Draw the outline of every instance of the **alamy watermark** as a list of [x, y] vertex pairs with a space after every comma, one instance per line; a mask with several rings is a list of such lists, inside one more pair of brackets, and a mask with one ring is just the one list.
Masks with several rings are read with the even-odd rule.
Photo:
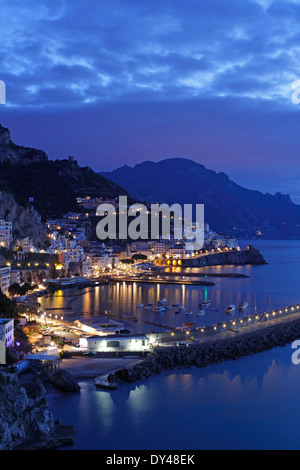
[[4, 83], [1, 79], [0, 82], [0, 104], [6, 104], [6, 88], [5, 81]]
[[300, 340], [297, 340], [292, 343], [291, 347], [296, 350], [292, 355], [291, 359], [293, 364], [295, 365], [299, 365], [300, 363]]
[[194, 251], [202, 249], [204, 242], [204, 204], [197, 204], [194, 208], [192, 204], [184, 204], [182, 211], [182, 206], [176, 203], [171, 206], [167, 204], [152, 204], [149, 210], [145, 205], [136, 203], [128, 207], [126, 196], [119, 196], [119, 203], [118, 212], [113, 204], [106, 203], [98, 206], [96, 215], [102, 217], [97, 226], [96, 231], [97, 235], [100, 240], [129, 240], [153, 240], [157, 239], [170, 240], [172, 236], [174, 240], [184, 240], [186, 251]]

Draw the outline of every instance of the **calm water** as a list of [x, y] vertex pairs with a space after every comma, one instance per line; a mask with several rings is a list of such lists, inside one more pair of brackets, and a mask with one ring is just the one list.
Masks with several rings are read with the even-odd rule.
[[[205, 268], [201, 268], [201, 272], [235, 272], [247, 275], [251, 277], [241, 279], [219, 278], [207, 278], [217, 285], [209, 287], [177, 285], [167, 286], [163, 285], [131, 284], [122, 283], [106, 286], [99, 286], [93, 289], [60, 291], [53, 296], [40, 299], [43, 308], [62, 307], [72, 307], [76, 315], [83, 319], [97, 319], [97, 314], [90, 315], [90, 312], [109, 310], [114, 314], [129, 316], [133, 315], [138, 319], [137, 323], [125, 322], [126, 327], [135, 332], [152, 330], [154, 326], [144, 324], [145, 320], [175, 326], [179, 326], [188, 320], [195, 322], [200, 326], [224, 321], [228, 316], [225, 312], [226, 307], [231, 304], [237, 304], [245, 299], [249, 303], [252, 314], [256, 305], [258, 313], [268, 310], [270, 304], [273, 309], [300, 302], [300, 241], [259, 241], [254, 244], [260, 248], [266, 260], [269, 264], [261, 266], [229, 266]], [[163, 297], [167, 299], [169, 306], [176, 302], [194, 312], [193, 317], [188, 317], [183, 314], [174, 314], [178, 307], [167, 311], [163, 314], [136, 308], [140, 303], [146, 305], [150, 302], [156, 303]], [[206, 316], [200, 317], [195, 315], [199, 310], [199, 301], [207, 299], [212, 300], [212, 306], [219, 311], [209, 310]], [[178, 277], [182, 278], [186, 272], [192, 272], [196, 275], [199, 269], [179, 270]], [[241, 246], [247, 246], [247, 242], [241, 242]], [[239, 315], [238, 309], [235, 316]]]
[[48, 402], [56, 418], [61, 420], [66, 424], [74, 424], [76, 429], [76, 440], [71, 449], [90, 450], [134, 450], [147, 449], [151, 450], [220, 449], [299, 449], [300, 387], [300, 366], [293, 365], [291, 361], [292, 348], [289, 346], [281, 349], [276, 349], [257, 355], [201, 369], [194, 368], [165, 373], [133, 385], [123, 385], [116, 391], [109, 392], [96, 390], [92, 381], [80, 382], [82, 388], [81, 394], [72, 395], [55, 393], [49, 397]]
[[[76, 440], [73, 449], [153, 449], [300, 449], [298, 425], [300, 414], [300, 366], [293, 365], [291, 361], [292, 348], [288, 346], [253, 356], [201, 369], [192, 368], [165, 373], [133, 385], [122, 385], [118, 391], [104, 392], [95, 389], [92, 381], [81, 382], [82, 391], [80, 395], [69, 395], [57, 393], [49, 396], [49, 404], [55, 416], [67, 424], [74, 424], [76, 428]], [[256, 294], [258, 311], [268, 308], [270, 299], [273, 308], [300, 301], [299, 282], [300, 241], [256, 242], [269, 264], [264, 266], [209, 268], [215, 272], [219, 269], [223, 272], [241, 272], [249, 275], [250, 279], [214, 279], [216, 286], [210, 288], [174, 286], [170, 288], [161, 287], [158, 295], [157, 287], [137, 286], [101, 287], [77, 298], [64, 296], [44, 300], [46, 306], [65, 305], [71, 300], [75, 311], [83, 311], [100, 306], [116, 312], [130, 313], [137, 303], [151, 301], [164, 296], [172, 302], [177, 301], [193, 308], [206, 295], [220, 308], [220, 312], [210, 311], [204, 320], [210, 323], [224, 316], [224, 306], [250, 297], [252, 306]], [[150, 313], [137, 310], [136, 315], [139, 319], [139, 329], [144, 327], [144, 320]], [[167, 317], [174, 325], [174, 311], [164, 314], [164, 324]], [[116, 293], [119, 288], [119, 298], [110, 298]]]

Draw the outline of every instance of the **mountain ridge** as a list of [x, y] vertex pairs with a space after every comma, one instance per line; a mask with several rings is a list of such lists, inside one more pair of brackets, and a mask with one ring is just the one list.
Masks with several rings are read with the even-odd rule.
[[300, 206], [292, 202], [290, 196], [278, 192], [273, 195], [256, 190], [245, 188], [231, 180], [227, 174], [223, 172], [218, 173], [190, 159], [182, 158], [170, 158], [156, 162], [148, 161], [138, 164], [133, 167], [126, 165], [110, 172], [101, 172], [100, 174], [121, 185], [135, 198], [149, 202], [191, 204], [205, 204], [205, 220], [214, 230], [245, 238], [261, 238], [278, 239], [282, 238], [295, 239], [300, 238]]

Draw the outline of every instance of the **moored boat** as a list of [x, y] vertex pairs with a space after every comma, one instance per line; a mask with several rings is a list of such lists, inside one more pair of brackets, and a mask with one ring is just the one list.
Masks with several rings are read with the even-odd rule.
[[236, 306], [232, 304], [233, 305], [229, 305], [226, 309], [225, 312], [231, 314], [229, 313], [233, 313], [236, 309]]
[[141, 305], [137, 305], [136, 308], [144, 308], [144, 304], [139, 304]]
[[201, 316], [206, 315], [207, 312], [204, 310], [198, 310], [200, 311], [196, 313], [197, 316]]
[[153, 310], [154, 312], [161, 313], [165, 312], [165, 308], [161, 307], [154, 307]]
[[247, 309], [249, 305], [248, 302], [244, 301], [245, 302], [240, 302], [238, 308], [240, 310], [245, 310]]
[[200, 308], [209, 308], [211, 304], [211, 300], [207, 300], [207, 301], [200, 302], [199, 304]]

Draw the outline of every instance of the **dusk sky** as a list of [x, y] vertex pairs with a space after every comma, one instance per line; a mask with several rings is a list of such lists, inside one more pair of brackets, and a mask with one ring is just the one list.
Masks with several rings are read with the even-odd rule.
[[7, 105], [0, 105], [0, 123], [11, 130], [13, 140], [18, 144], [44, 149], [51, 159], [74, 155], [81, 166], [89, 166], [97, 171], [114, 169], [125, 164], [132, 166], [147, 160], [158, 161], [165, 158], [184, 157], [192, 159], [214, 170], [226, 172], [232, 180], [249, 188], [274, 193], [278, 191], [290, 194], [294, 201], [300, 203], [300, 105], [292, 102], [293, 82], [300, 79], [300, 0], [52, 0], [0, 1], [0, 77], [7, 85]]

